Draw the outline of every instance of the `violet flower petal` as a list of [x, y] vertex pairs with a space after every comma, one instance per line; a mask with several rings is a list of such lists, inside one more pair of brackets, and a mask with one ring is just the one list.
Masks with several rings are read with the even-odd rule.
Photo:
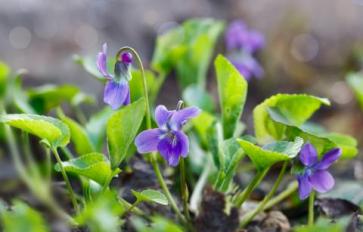
[[178, 164], [180, 156], [184, 157], [188, 154], [189, 148], [189, 142], [187, 137], [184, 133], [180, 131], [173, 132], [173, 136], [167, 136], [161, 140], [157, 147], [160, 153], [170, 166], [175, 166]]
[[226, 46], [228, 50], [239, 49], [243, 47], [248, 38], [248, 31], [247, 27], [244, 22], [240, 20], [235, 20], [237, 21], [232, 22], [227, 29], [225, 34], [225, 38]]
[[298, 186], [299, 198], [302, 200], [306, 199], [310, 194], [312, 189], [311, 184], [310, 184], [307, 176], [303, 175], [297, 177], [298, 182]]
[[180, 147], [180, 152], [181, 156], [185, 158], [188, 155], [189, 151], [189, 140], [187, 136], [184, 132], [180, 131], [179, 131], [174, 132], [174, 133], [177, 139], [178, 143]]
[[306, 143], [302, 148], [300, 152], [299, 158], [302, 163], [306, 166], [310, 166], [318, 162], [318, 158], [317, 153], [314, 147], [310, 143]]
[[97, 60], [96, 64], [99, 71], [104, 77], [108, 79], [112, 79], [112, 75], [107, 71], [107, 54], [106, 56], [107, 50], [107, 45], [105, 42], [102, 47], [102, 51], [98, 53]]
[[164, 105], [160, 105], [156, 108], [155, 113], [155, 119], [157, 123], [157, 124], [160, 128], [165, 126], [166, 125], [168, 121], [171, 116], [175, 111], [171, 111], [167, 110], [167, 109]]
[[320, 161], [314, 165], [314, 169], [319, 170], [325, 170], [329, 167], [336, 161], [338, 160], [341, 155], [341, 149], [337, 148], [335, 148], [326, 153]]
[[200, 109], [196, 107], [187, 107], [180, 110], [174, 112], [171, 117], [169, 122], [170, 122], [171, 129], [175, 131], [178, 130], [180, 130], [185, 123], [192, 118], [196, 117], [200, 112]]
[[112, 80], [111, 80], [106, 83], [104, 91], [104, 101], [105, 103], [110, 105], [113, 110], [115, 110], [122, 106], [122, 105], [126, 105], [129, 101], [129, 87], [127, 81], [122, 81], [118, 83]]
[[152, 129], [146, 130], [140, 133], [135, 139], [135, 144], [137, 148], [137, 151], [142, 154], [145, 153], [147, 153], [157, 151], [157, 148], [160, 141], [160, 136], [162, 135], [162, 131], [161, 130], [157, 128], [158, 129]]
[[170, 166], [176, 166], [178, 163], [181, 152], [181, 147], [176, 140], [176, 143], [171, 137], [167, 136], [168, 137], [163, 138], [158, 145], [157, 148], [162, 157], [167, 161]]
[[250, 30], [248, 36], [248, 38], [246, 42], [245, 48], [248, 52], [253, 53], [260, 49], [264, 47], [265, 43], [265, 40], [262, 34], [261, 33], [254, 30]]
[[319, 170], [315, 172], [310, 176], [309, 177], [309, 181], [312, 186], [317, 192], [324, 193], [332, 189], [335, 183], [333, 176], [327, 171], [323, 170]]

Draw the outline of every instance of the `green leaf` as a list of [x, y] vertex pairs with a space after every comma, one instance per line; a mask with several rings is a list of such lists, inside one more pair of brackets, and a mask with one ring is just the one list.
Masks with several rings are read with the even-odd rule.
[[83, 211], [77, 216], [76, 221], [81, 225], [86, 226], [93, 232], [119, 232], [122, 225], [123, 225], [124, 221], [119, 218], [126, 212], [126, 207], [119, 200], [116, 192], [106, 191], [101, 194], [93, 201], [87, 203]]
[[76, 152], [80, 155], [86, 154], [94, 151], [95, 150], [91, 141], [87, 133], [83, 127], [75, 121], [72, 119], [64, 115], [64, 114], [60, 109], [58, 112], [58, 117], [69, 127], [71, 136], [71, 141], [74, 143]]
[[143, 98], [129, 105], [122, 108], [114, 113], [110, 118], [107, 123], [107, 134], [109, 154], [110, 154], [112, 168], [117, 168], [118, 166], [127, 155], [128, 150], [139, 129], [145, 114], [145, 101]]
[[105, 107], [100, 111], [92, 115], [89, 120], [87, 124], [85, 125], [86, 131], [92, 142], [97, 151], [102, 151], [104, 138], [106, 134], [106, 126], [107, 122], [111, 116], [114, 112], [110, 107]]
[[[95, 181], [102, 185], [107, 184], [112, 177], [113, 172], [112, 171], [109, 162], [104, 154], [100, 153], [93, 152], [93, 153], [86, 154], [79, 157], [62, 162], [62, 164], [66, 172], [68, 172], [83, 176]], [[59, 164], [56, 164], [55, 168], [59, 173], [61, 170]]]
[[9, 125], [20, 129], [28, 133], [38, 136], [39, 138], [47, 140], [52, 146], [56, 147], [61, 146], [65, 146], [69, 143], [70, 137], [70, 131], [67, 125], [57, 119], [50, 117], [37, 115], [27, 114], [9, 114], [0, 116], [0, 121]]
[[212, 96], [207, 93], [204, 89], [196, 85], [190, 85], [190, 86], [186, 88], [183, 92], [183, 98], [187, 105], [191, 105], [196, 106], [203, 110], [207, 112], [212, 112], [216, 109], [215, 108]]
[[31, 208], [26, 204], [20, 201], [14, 201], [13, 205], [11, 210], [2, 212], [1, 215], [2, 224], [3, 228], [2, 229], [6, 232], [19, 232], [23, 231], [32, 232], [45, 232], [49, 231], [49, 230], [44, 220], [44, 216], [38, 212]]
[[296, 126], [287, 119], [280, 111], [275, 108], [268, 108], [268, 112], [270, 117], [274, 122], [275, 125], [279, 126], [284, 129], [283, 132], [284, 138], [291, 140], [298, 136], [302, 138], [306, 141], [314, 145], [319, 155], [325, 154], [325, 153], [334, 148], [338, 147], [342, 149], [342, 158], [351, 158], [355, 156], [358, 152], [357, 147], [357, 141], [353, 138], [349, 136], [336, 133], [328, 133], [320, 128], [319, 130], [315, 127], [311, 127], [310, 124], [304, 124], [300, 126]]
[[133, 195], [136, 197], [137, 201], [142, 202], [146, 201], [147, 202], [152, 202], [163, 205], [168, 205], [168, 201], [165, 195], [162, 193], [156, 190], [150, 189], [146, 189], [148, 190], [144, 190], [141, 192], [139, 192], [132, 190]]
[[269, 144], [264, 146], [265, 147], [260, 147], [246, 140], [238, 139], [240, 145], [246, 154], [251, 160], [255, 166], [257, 170], [261, 171], [265, 169], [270, 167], [277, 162], [290, 160], [297, 156], [304, 142], [302, 138], [297, 137], [294, 142], [284, 141], [280, 141]]
[[352, 89], [361, 108], [363, 111], [363, 75], [360, 73], [350, 73], [347, 77], [347, 82], [348, 84]]
[[219, 96], [220, 104], [222, 112], [222, 117], [224, 136], [225, 139], [233, 137], [236, 127], [237, 123], [240, 119], [244, 106], [246, 100], [247, 88], [247, 83], [245, 79], [241, 76], [239, 72], [226, 58], [219, 54], [215, 61], [215, 66], [217, 77]]
[[[131, 96], [131, 102], [134, 102], [139, 99], [143, 97], [144, 97], [143, 79], [139, 70], [132, 70], [132, 78], [129, 83]], [[148, 92], [150, 104], [152, 105], [155, 100], [156, 97], [161, 83], [159, 83], [159, 81], [151, 71], [145, 70], [145, 75], [147, 83]]]
[[211, 114], [204, 111], [202, 111], [199, 115], [191, 120], [192, 123], [200, 139], [202, 144], [204, 147], [208, 147], [208, 137], [210, 136], [209, 129], [213, 124], [216, 120], [216, 118]]
[[216, 186], [219, 191], [225, 192], [228, 190], [233, 177], [240, 162], [244, 155], [244, 151], [236, 140], [236, 139], [232, 138], [232, 139], [225, 140], [222, 144], [222, 146], [223, 162], [219, 171], [218, 177], [216, 181]]
[[332, 221], [332, 219], [324, 218], [320, 217], [313, 225], [307, 226], [306, 225], [302, 226], [298, 226], [293, 229], [294, 232], [314, 232], [323, 231], [336, 232], [340, 232], [347, 231], [346, 229], [349, 223], [350, 222], [349, 217], [343, 217]]
[[315, 111], [319, 109], [322, 104], [326, 105], [330, 105], [329, 100], [324, 98], [319, 98], [314, 96], [302, 94], [277, 94], [267, 99], [262, 103], [255, 107], [253, 112], [254, 120], [254, 124], [256, 137], [259, 143], [263, 144], [272, 140], [278, 140], [283, 139], [285, 128], [283, 125], [275, 123], [271, 118], [268, 111], [268, 108], [276, 109], [284, 115], [290, 125], [299, 126], [301, 125], [309, 119]]
[[53, 85], [45, 85], [40, 87], [39, 87], [28, 90], [28, 94], [30, 103], [38, 113], [43, 113], [48, 112], [52, 109], [59, 106], [65, 102], [71, 102], [74, 97], [80, 92], [79, 88], [72, 85], [63, 85], [59, 86]]
[[168, 219], [161, 216], [155, 216], [151, 218], [152, 223], [148, 222], [145, 221], [138, 217], [134, 218], [131, 218], [132, 225], [134, 226], [137, 232], [182, 232], [187, 230], [183, 229], [172, 221]]
[[172, 69], [176, 69], [177, 75], [183, 89], [192, 84], [197, 84], [203, 87], [205, 84], [206, 73], [211, 59], [216, 41], [224, 26], [222, 22], [211, 19], [193, 19], [185, 22], [180, 26], [175, 28], [160, 36], [157, 39], [155, 51], [152, 58], [151, 67], [163, 75], [167, 75]]
[[6, 91], [8, 79], [8, 77], [10, 73], [10, 68], [4, 63], [0, 61], [0, 99], [4, 97]]

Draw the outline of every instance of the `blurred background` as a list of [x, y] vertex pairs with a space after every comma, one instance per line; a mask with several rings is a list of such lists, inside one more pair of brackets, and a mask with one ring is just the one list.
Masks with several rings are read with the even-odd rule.
[[[323, 123], [331, 129], [361, 137], [362, 120], [352, 93], [345, 83], [344, 78], [347, 71], [355, 68], [354, 59], [363, 37], [363, 1], [359, 0], [277, 0], [273, 1], [265, 0], [228, 0], [224, 1], [212, 0], [136, 0], [72, 0], [56, 1], [34, 0], [0, 0], [0, 59], [7, 63], [14, 69], [24, 68], [28, 70], [25, 80], [26, 85], [36, 85], [44, 83], [72, 83], [78, 85], [86, 92], [101, 95], [102, 86], [72, 61], [73, 54], [95, 56], [105, 41], [109, 44], [109, 53], [113, 54], [119, 46], [129, 45], [138, 50], [147, 66], [151, 58], [157, 35], [192, 17], [211, 17], [224, 20], [228, 22], [235, 19], [243, 19], [250, 27], [260, 31], [266, 36], [267, 46], [258, 56], [266, 72], [262, 80], [251, 80], [250, 104], [255, 105], [263, 99], [277, 92], [304, 92], [330, 98], [333, 102], [333, 108], [326, 112]], [[221, 37], [216, 50], [223, 53], [223, 35]], [[173, 87], [173, 81], [170, 77], [165, 85]], [[216, 88], [212, 84], [211, 91]], [[163, 96], [170, 94], [164, 92]], [[334, 116], [329, 114], [334, 111]]]

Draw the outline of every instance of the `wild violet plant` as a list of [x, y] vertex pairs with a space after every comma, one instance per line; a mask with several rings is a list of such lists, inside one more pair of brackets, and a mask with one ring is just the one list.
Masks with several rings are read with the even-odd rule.
[[[239, 221], [240, 227], [245, 227], [261, 212], [279, 203], [298, 189], [302, 200], [310, 194], [309, 209], [309, 223], [313, 223], [314, 188], [318, 193], [331, 190], [334, 182], [327, 168], [340, 158], [352, 158], [357, 154], [356, 141], [349, 136], [314, 129], [308, 120], [323, 105], [330, 105], [329, 99], [303, 94], [276, 94], [256, 106], [253, 111], [254, 135], [243, 134], [243, 125], [240, 120], [244, 109], [248, 87], [247, 79], [249, 74], [243, 73], [229, 56], [218, 55], [213, 62], [217, 80], [220, 112], [217, 112], [213, 99], [208, 92], [205, 85], [207, 68], [212, 58], [214, 45], [223, 28], [223, 22], [207, 19], [191, 20], [159, 37], [151, 64], [152, 70], [145, 70], [137, 52], [129, 47], [121, 47], [115, 55], [114, 75], [107, 71], [106, 44], [98, 55], [96, 61], [77, 57], [77, 61], [87, 71], [105, 84], [104, 101], [109, 106], [87, 119], [78, 105], [88, 103], [89, 97], [77, 88], [68, 86], [51, 86], [39, 89], [22, 89], [20, 76], [14, 81], [6, 65], [0, 65], [1, 97], [1, 121], [4, 126], [1, 130], [20, 178], [37, 198], [58, 217], [73, 227], [87, 227], [92, 231], [121, 231], [127, 219], [139, 231], [183, 231], [194, 231], [199, 218], [204, 214], [200, 210], [203, 189], [209, 185], [224, 196], [228, 207], [239, 209], [248, 201], [253, 190], [257, 188], [273, 166], [280, 167], [279, 173], [270, 190], [255, 208], [242, 215]], [[159, 188], [131, 190], [136, 200], [128, 202], [119, 192], [124, 188], [112, 182], [132, 169], [131, 162], [136, 152], [144, 154], [141, 158], [152, 166]], [[239, 52], [252, 54], [263, 45], [262, 37], [244, 26], [235, 22], [227, 32], [227, 50], [235, 49]], [[174, 69], [181, 86], [186, 108], [181, 100], [174, 111], [162, 105], [154, 107], [154, 100], [166, 76]], [[33, 230], [45, 223], [40, 214], [24, 203], [14, 202], [14, 210], [2, 209], [2, 221], [15, 227], [17, 222], [8, 218], [34, 216], [38, 223], [26, 225]], [[54, 199], [51, 185], [53, 169], [62, 174], [73, 209], [65, 208]], [[169, 205], [176, 216], [171, 219], [146, 214], [141, 203]], [[239, 173], [239, 167], [245, 166], [249, 162], [255, 167], [250, 182], [244, 186], [238, 184], [233, 180]], [[44, 154], [43, 158], [45, 171], [34, 161], [33, 144], [29, 144], [29, 135], [39, 137]], [[298, 180], [291, 183], [288, 188], [275, 195], [291, 167]], [[168, 186], [160, 165], [171, 172], [170, 182], [179, 182], [180, 195], [172, 186]], [[70, 105], [76, 116], [74, 120], [61, 110], [64, 103]], [[22, 144], [17, 142], [18, 131], [13, 131], [11, 127], [22, 130]], [[55, 109], [59, 118], [44, 116], [50, 111]], [[156, 126], [150, 119], [154, 110]], [[100, 221], [100, 211], [108, 222]], [[46, 225], [35, 231], [48, 231]], [[55, 156], [56, 165], [51, 158], [50, 151]], [[82, 190], [73, 187], [77, 181]], [[196, 178], [195, 184], [191, 184], [191, 178]], [[299, 158], [303, 165], [297, 165]], [[221, 209], [224, 216], [227, 209]], [[213, 231], [213, 227], [209, 227], [207, 231]], [[158, 152], [163, 159], [159, 159]]]

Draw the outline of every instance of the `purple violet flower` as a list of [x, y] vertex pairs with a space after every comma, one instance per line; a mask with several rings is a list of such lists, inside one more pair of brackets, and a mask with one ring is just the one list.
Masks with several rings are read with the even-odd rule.
[[243, 76], [248, 80], [252, 77], [260, 78], [263, 74], [263, 70], [261, 66], [255, 58], [253, 54], [265, 46], [265, 41], [263, 35], [257, 31], [248, 29], [245, 23], [240, 20], [236, 20], [230, 24], [226, 31], [225, 36], [226, 45], [227, 51], [227, 56]]
[[337, 148], [331, 150], [325, 154], [319, 162], [317, 152], [311, 144], [307, 143], [303, 147], [300, 152], [299, 158], [303, 165], [305, 166], [303, 172], [297, 175], [297, 178], [299, 186], [299, 196], [302, 200], [307, 198], [310, 194], [313, 188], [318, 192], [323, 193], [327, 192], [333, 188], [335, 182], [333, 177], [327, 170], [334, 162], [338, 160], [341, 154], [341, 149]]
[[113, 110], [117, 109], [124, 105], [128, 105], [130, 102], [130, 91], [128, 82], [131, 80], [131, 69], [132, 57], [131, 53], [127, 52], [122, 53], [119, 58], [116, 62], [114, 66], [114, 75], [110, 74], [107, 69], [107, 45], [105, 42], [102, 47], [102, 51], [98, 53], [97, 60], [97, 67], [99, 71], [107, 80], [104, 91], [104, 102], [110, 105]]
[[158, 128], [146, 130], [142, 132], [136, 137], [135, 142], [138, 152], [142, 154], [158, 151], [161, 155], [168, 163], [171, 166], [177, 166], [180, 157], [186, 157], [189, 151], [189, 140], [186, 134], [182, 130], [183, 126], [191, 119], [197, 116], [201, 111], [196, 107], [190, 107], [179, 109], [169, 111], [165, 106], [159, 105], [155, 111], [155, 118]]

